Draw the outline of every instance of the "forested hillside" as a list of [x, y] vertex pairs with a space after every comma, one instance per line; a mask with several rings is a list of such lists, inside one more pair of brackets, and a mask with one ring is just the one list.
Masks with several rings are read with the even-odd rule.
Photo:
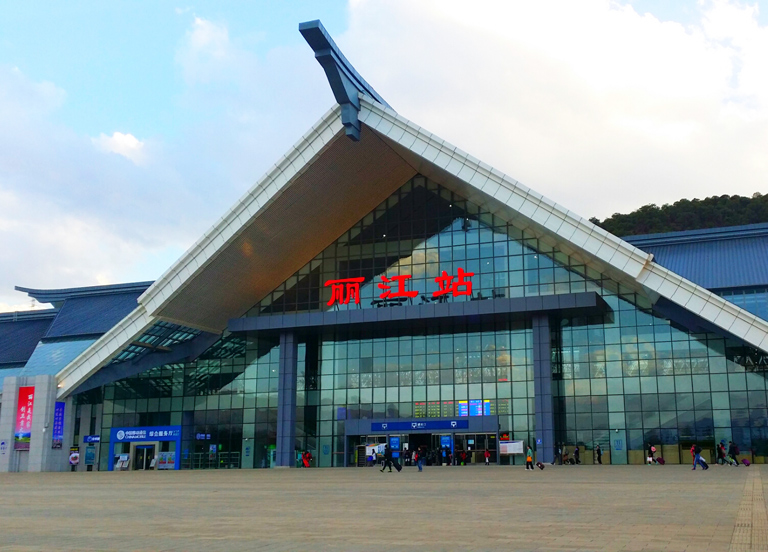
[[617, 213], [601, 221], [595, 217], [589, 220], [617, 236], [623, 236], [732, 226], [768, 222], [768, 196], [755, 193], [751, 198], [736, 195], [732, 196], [725, 195], [708, 197], [702, 200], [696, 199], [691, 200], [683, 199], [672, 204], [667, 204], [660, 207], [654, 204], [646, 205], [628, 214]]

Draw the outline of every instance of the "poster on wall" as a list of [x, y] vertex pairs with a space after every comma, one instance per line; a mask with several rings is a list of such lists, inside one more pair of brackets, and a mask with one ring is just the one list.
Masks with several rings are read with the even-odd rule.
[[515, 441], [499, 441], [500, 450], [500, 454], [502, 455], [523, 454], [523, 441], [519, 440]]
[[171, 451], [172, 452], [162, 452], [158, 453], [158, 457], [157, 468], [159, 470], [175, 469], [175, 452]]
[[95, 464], [95, 446], [87, 446], [85, 453], [85, 466], [91, 466]]
[[80, 457], [79, 446], [70, 447], [69, 464], [72, 466], [77, 466], [80, 461]]
[[24, 386], [19, 388], [14, 447], [15, 450], [30, 450], [31, 430], [34, 400], [34, 386]]
[[53, 425], [52, 442], [52, 449], [61, 449], [63, 444], [64, 424], [65, 403], [57, 401], [55, 404]]

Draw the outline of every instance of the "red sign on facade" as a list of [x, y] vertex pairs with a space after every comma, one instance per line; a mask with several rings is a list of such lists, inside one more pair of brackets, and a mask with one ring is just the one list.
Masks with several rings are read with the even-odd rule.
[[464, 271], [463, 268], [458, 268], [458, 277], [448, 275], [446, 271], [442, 271], [442, 275], [435, 278], [439, 287], [438, 291], [433, 292], [433, 297], [439, 297], [450, 293], [453, 296], [472, 296], [472, 283], [469, 279], [474, 273]]
[[[459, 296], [472, 296], [472, 283], [470, 279], [475, 274], [471, 272], [465, 272], [463, 268], [458, 268], [457, 276], [450, 275], [445, 271], [434, 280], [440, 288], [432, 294], [433, 299], [444, 296], [449, 294], [454, 297]], [[325, 282], [325, 287], [331, 287], [331, 297], [326, 305], [331, 306], [337, 303], [347, 305], [352, 301], [356, 304], [360, 304], [360, 284], [364, 282], [364, 277], [329, 280]], [[406, 281], [413, 275], [401, 275], [391, 276], [381, 275], [382, 282], [377, 285], [382, 291], [378, 297], [382, 300], [415, 298], [419, 292], [415, 290], [405, 291]]]
[[[411, 278], [411, 275], [403, 275], [388, 277], [385, 275], [381, 275], [383, 283], [379, 283], [378, 287], [384, 291], [379, 295], [380, 299], [411, 298], [418, 296], [418, 291], [405, 291], [405, 281]], [[392, 290], [392, 285], [396, 285], [396, 290]]]
[[360, 284], [364, 281], [364, 277], [351, 278], [334, 280], [329, 280], [325, 282], [325, 287], [331, 286], [331, 298], [326, 305], [331, 306], [336, 302], [347, 305], [352, 299], [356, 304], [360, 304]]
[[34, 386], [25, 386], [19, 388], [14, 445], [14, 450], [29, 450], [31, 438], [31, 430], [34, 402]]

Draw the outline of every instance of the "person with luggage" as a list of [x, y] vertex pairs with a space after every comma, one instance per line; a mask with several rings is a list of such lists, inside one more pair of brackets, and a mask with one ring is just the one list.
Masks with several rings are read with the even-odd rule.
[[599, 444], [596, 444], [595, 451], [596, 456], [598, 464], [602, 465], [602, 452], [601, 448]]
[[696, 470], [697, 464], [701, 465], [703, 470], [707, 470], [708, 466], [706, 462], [702, 459], [700, 455], [702, 450], [701, 447], [694, 443], [691, 450], [694, 457], [693, 466], [692, 470]]
[[527, 448], [526, 455], [526, 470], [531, 469], [529, 470], [534, 470], [533, 459], [533, 452], [530, 446], [530, 444]]
[[649, 465], [651, 465], [655, 463], [655, 458], [654, 458], [656, 450], [655, 446], [652, 446], [649, 442], [648, 447], [648, 455], [647, 460]]
[[393, 465], [392, 462], [392, 453], [389, 445], [385, 445], [383, 468], [379, 471], [384, 472], [387, 467], [389, 467], [389, 471], [391, 474]]
[[734, 466], [738, 466], [738, 458], [739, 450], [737, 446], [733, 441], [729, 441], [728, 452], [728, 460], [730, 464]]

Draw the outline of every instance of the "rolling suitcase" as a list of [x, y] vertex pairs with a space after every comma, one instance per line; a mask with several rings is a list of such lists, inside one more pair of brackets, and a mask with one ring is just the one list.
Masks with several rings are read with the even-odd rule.
[[666, 464], [665, 463], [665, 460], [661, 457], [659, 457], [656, 459], [656, 463], [662, 465]]
[[751, 462], [747, 459], [742, 459], [742, 464], [747, 467], [750, 466]]
[[402, 466], [400, 464], [398, 460], [394, 459], [393, 458], [392, 462], [397, 472], [400, 472], [402, 470]]
[[540, 470], [542, 470], [546, 467], [540, 462], [537, 462], [536, 465]]
[[702, 459], [700, 459], [701, 465], [702, 465], [704, 470], [710, 469], [706, 461]]

